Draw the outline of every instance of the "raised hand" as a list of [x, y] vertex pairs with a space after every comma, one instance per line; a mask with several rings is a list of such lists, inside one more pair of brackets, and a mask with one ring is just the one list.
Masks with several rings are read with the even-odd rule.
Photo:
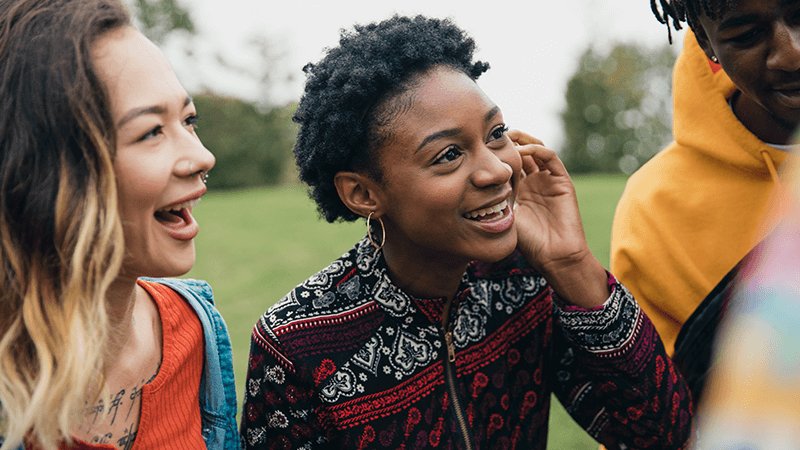
[[563, 164], [554, 151], [543, 146], [541, 141], [521, 131], [513, 130], [508, 134], [515, 143], [522, 158], [523, 173], [517, 187], [515, 216], [519, 248], [531, 264], [545, 276], [560, 296], [570, 302], [580, 306], [591, 307], [603, 303], [608, 296], [605, 271], [589, 249], [583, 229], [574, 186]]

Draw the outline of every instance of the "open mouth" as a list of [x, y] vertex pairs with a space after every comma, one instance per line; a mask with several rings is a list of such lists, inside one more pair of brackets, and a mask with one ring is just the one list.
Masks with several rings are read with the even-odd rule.
[[192, 200], [172, 205], [157, 210], [154, 214], [156, 220], [165, 225], [170, 226], [189, 224], [193, 223], [193, 218], [191, 214], [191, 210], [199, 201], [199, 199]]
[[464, 217], [470, 220], [481, 222], [490, 222], [495, 221], [507, 216], [511, 210], [508, 199], [506, 199], [497, 204], [484, 208], [472, 211], [463, 215]]

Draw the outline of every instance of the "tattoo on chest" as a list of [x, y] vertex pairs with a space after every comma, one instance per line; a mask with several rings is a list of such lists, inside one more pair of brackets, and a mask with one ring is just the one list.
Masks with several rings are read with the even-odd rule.
[[155, 378], [156, 374], [131, 386], [122, 387], [105, 398], [101, 397], [93, 405], [87, 406], [84, 423], [78, 436], [81, 440], [96, 444], [113, 444], [118, 448], [127, 450], [132, 447], [138, 432], [142, 395], [144, 386]]
[[139, 401], [142, 394], [142, 388], [138, 386], [134, 386], [128, 395], [129, 399], [128, 403], [129, 405], [125, 420], [129, 420], [131, 412], [133, 408], [134, 403]]
[[113, 433], [109, 432], [102, 435], [96, 435], [91, 438], [90, 443], [95, 444], [113, 444], [121, 449], [128, 450], [132, 447], [138, 430], [134, 429], [134, 424], [131, 424], [130, 427], [126, 427], [116, 441]]

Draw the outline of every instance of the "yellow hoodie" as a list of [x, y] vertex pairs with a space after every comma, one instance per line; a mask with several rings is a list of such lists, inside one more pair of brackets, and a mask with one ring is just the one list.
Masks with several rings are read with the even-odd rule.
[[780, 166], [788, 154], [766, 144], [745, 128], [732, 112], [728, 100], [736, 88], [722, 69], [714, 72], [692, 33], [687, 30], [683, 50], [676, 63], [673, 78], [674, 119], [673, 130], [675, 140], [630, 177], [616, 211], [611, 240], [611, 271], [631, 290], [658, 330], [669, 354], [673, 353], [675, 341], [681, 327], [695, 309], [728, 272], [764, 237], [772, 225], [770, 204], [779, 184], [773, 165]]

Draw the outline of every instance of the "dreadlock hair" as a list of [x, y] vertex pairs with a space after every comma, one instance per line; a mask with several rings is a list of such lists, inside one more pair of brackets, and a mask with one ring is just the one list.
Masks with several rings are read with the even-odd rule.
[[124, 253], [124, 240], [117, 204], [116, 181], [113, 170], [115, 132], [106, 91], [92, 66], [91, 47], [100, 36], [131, 23], [125, 6], [119, 0], [0, 0], [0, 435], [0, 449], [16, 448], [24, 441], [35, 448], [52, 449], [69, 440], [84, 416], [86, 400], [98, 394], [110, 328], [106, 306], [106, 293], [119, 271]]
[[[651, 8], [654, 15], [659, 22], [667, 26], [669, 43], [672, 43], [671, 26], [676, 30], [681, 30], [681, 22], [686, 22], [691, 29], [696, 29], [700, 26], [698, 18], [703, 15], [713, 20], [720, 18], [728, 11], [736, 6], [739, 0], [650, 0]], [[669, 23], [671, 18], [672, 24]]]
[[334, 176], [339, 171], [360, 170], [377, 180], [382, 179], [375, 153], [390, 137], [392, 120], [409, 106], [400, 101], [393, 101], [411, 88], [419, 76], [436, 67], [446, 66], [463, 73], [475, 80], [489, 68], [487, 63], [472, 61], [475, 42], [451, 21], [429, 18], [423, 16], [407, 17], [396, 15], [384, 21], [357, 26], [351, 31], [341, 30], [339, 46], [328, 50], [326, 56], [316, 64], [308, 64], [303, 69], [307, 76], [304, 93], [293, 119], [300, 127], [294, 152], [301, 180], [310, 186], [309, 194], [315, 201], [321, 214], [328, 222], [356, 220], [359, 216], [348, 209], [340, 199], [334, 184]]

